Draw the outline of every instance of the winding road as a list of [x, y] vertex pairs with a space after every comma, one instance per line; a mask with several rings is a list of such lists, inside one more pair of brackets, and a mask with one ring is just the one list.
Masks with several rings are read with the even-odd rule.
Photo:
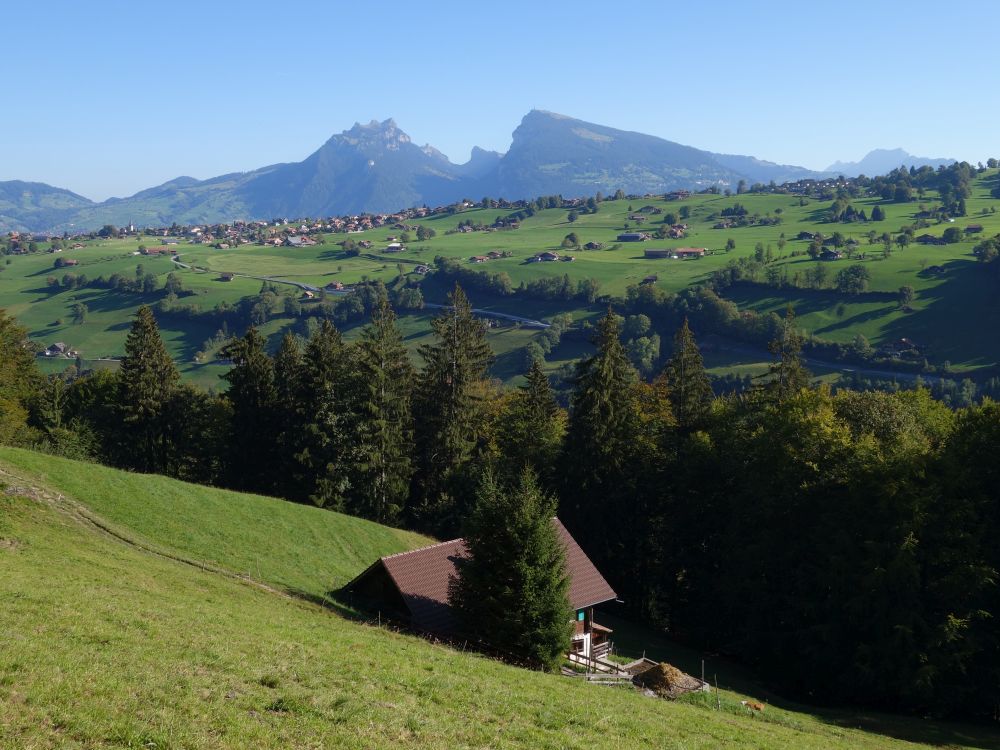
[[[472, 313], [484, 317], [508, 320], [530, 327], [542, 329], [549, 328], [551, 324], [538, 320], [515, 315], [474, 308]], [[304, 283], [275, 277], [259, 276], [230, 272], [218, 272], [222, 273], [232, 273], [233, 277], [247, 278], [266, 282], [291, 285], [304, 291], [317, 292], [322, 291], [319, 287]], [[171, 262], [181, 268], [203, 273], [213, 273], [214, 271], [185, 263], [180, 260], [180, 255], [171, 256]], [[448, 309], [447, 305], [431, 303], [424, 303], [424, 308], [435, 309]], [[329, 294], [338, 295], [348, 295], [352, 290], [346, 289], [344, 290], [328, 291]]]

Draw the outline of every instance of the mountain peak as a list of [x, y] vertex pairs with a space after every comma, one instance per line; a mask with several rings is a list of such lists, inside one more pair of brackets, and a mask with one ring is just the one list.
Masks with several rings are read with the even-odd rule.
[[398, 126], [393, 118], [389, 118], [381, 122], [375, 119], [370, 120], [366, 125], [359, 122], [355, 122], [354, 126], [345, 133], [359, 133], [375, 131], [383, 131], [398, 130]]
[[332, 142], [348, 144], [364, 149], [378, 149], [398, 150], [402, 145], [411, 143], [411, 137], [400, 129], [394, 119], [390, 118], [380, 122], [374, 119], [366, 124], [356, 122], [353, 127], [332, 138]]
[[533, 123], [550, 123], [556, 121], [575, 121], [575, 118], [551, 111], [538, 109], [531, 109], [522, 119], [521, 126]]
[[914, 156], [903, 149], [898, 147], [891, 149], [878, 148], [870, 151], [860, 160], [856, 162], [845, 162], [837, 161], [825, 171], [839, 173], [848, 176], [885, 174], [901, 166], [914, 167], [947, 165], [952, 163], [956, 160], [949, 158], [930, 158]]

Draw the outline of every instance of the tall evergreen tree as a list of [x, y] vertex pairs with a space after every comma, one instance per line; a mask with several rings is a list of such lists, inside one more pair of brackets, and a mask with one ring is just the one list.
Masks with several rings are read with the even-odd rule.
[[565, 430], [565, 413], [558, 405], [547, 377], [536, 359], [532, 364], [526, 376], [526, 382], [509, 398], [505, 409], [501, 415], [497, 437], [502, 463], [514, 476], [518, 475], [527, 467], [534, 471], [543, 487], [552, 490], [558, 453]]
[[677, 422], [681, 427], [689, 429], [698, 427], [708, 415], [714, 395], [698, 346], [685, 318], [682, 325], [675, 334], [673, 353], [664, 368], [663, 373], [670, 396], [670, 400]]
[[265, 341], [256, 328], [251, 327], [243, 338], [233, 340], [223, 348], [221, 355], [233, 361], [233, 367], [221, 377], [230, 384], [226, 395], [232, 407], [231, 432], [228, 447], [227, 473], [229, 484], [240, 489], [269, 493], [274, 489], [277, 390], [275, 384], [273, 363], [265, 349]]
[[767, 374], [769, 379], [765, 389], [779, 401], [785, 400], [810, 384], [811, 375], [804, 365], [801, 358], [802, 342], [801, 334], [795, 325], [795, 316], [793, 308], [789, 306], [777, 337], [769, 343], [769, 351], [775, 359]]
[[339, 332], [328, 320], [324, 320], [307, 344], [302, 363], [298, 415], [301, 428], [296, 456], [299, 466], [299, 476], [307, 490], [307, 495], [312, 502], [322, 507], [342, 509], [349, 484], [347, 469], [349, 462], [348, 428], [351, 420], [348, 410], [350, 403], [347, 375], [351, 368], [348, 358], [350, 354]]
[[231, 410], [228, 401], [189, 383], [180, 383], [173, 391], [164, 411], [164, 426], [168, 448], [167, 464], [163, 470], [166, 474], [191, 482], [213, 484], [224, 480], [226, 475], [226, 463], [232, 432]]
[[457, 283], [449, 298], [449, 307], [431, 322], [436, 341], [419, 349], [425, 365], [417, 381], [414, 407], [417, 463], [416, 484], [417, 505], [412, 508], [414, 519], [425, 528], [440, 533], [452, 533], [457, 530], [462, 508], [457, 506], [456, 496], [463, 494], [459, 481], [470, 478], [462, 474], [473, 454], [483, 425], [484, 407], [482, 396], [485, 377], [494, 357], [487, 341], [484, 323], [474, 317], [470, 302]]
[[639, 380], [620, 341], [621, 320], [609, 309], [598, 325], [595, 340], [597, 353], [578, 364], [562, 461], [562, 505], [561, 516], [579, 541], [600, 564], [621, 564], [623, 548], [633, 523], [636, 444], [639, 416], [633, 385]]
[[565, 552], [552, 521], [556, 502], [542, 492], [530, 470], [525, 470], [514, 487], [506, 487], [490, 472], [484, 476], [464, 536], [468, 556], [457, 563], [458, 576], [451, 583], [450, 598], [465, 632], [481, 639], [511, 657], [545, 669], [553, 669], [570, 646], [571, 614], [568, 598], [569, 580], [566, 567]]
[[363, 331], [357, 346], [356, 392], [354, 443], [355, 453], [352, 511], [382, 523], [393, 523], [398, 519], [407, 499], [412, 468], [412, 426], [411, 399], [413, 384], [413, 369], [399, 331], [394, 313], [383, 290], [374, 309], [371, 322]]
[[27, 332], [2, 310], [0, 310], [0, 443], [14, 441], [24, 434], [27, 426], [28, 403], [42, 383], [42, 378], [37, 369], [33, 351], [28, 344]]
[[155, 319], [150, 307], [143, 305], [137, 311], [135, 320], [125, 341], [125, 353], [118, 372], [118, 408], [121, 420], [119, 439], [119, 459], [122, 464], [139, 471], [156, 473], [166, 471], [170, 451], [166, 426], [167, 408], [179, 381], [179, 374], [161, 339]]
[[300, 447], [300, 438], [304, 415], [300, 407], [300, 399], [303, 395], [302, 382], [302, 353], [298, 336], [286, 332], [273, 359], [275, 397], [275, 447], [274, 490], [279, 496], [296, 500], [308, 500], [308, 493], [304, 491], [299, 475], [300, 469], [296, 455]]

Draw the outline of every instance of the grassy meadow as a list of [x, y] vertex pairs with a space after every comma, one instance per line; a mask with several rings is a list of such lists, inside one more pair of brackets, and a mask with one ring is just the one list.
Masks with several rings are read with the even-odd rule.
[[[79, 349], [87, 361], [120, 355], [131, 315], [143, 298], [97, 289], [49, 291], [44, 279], [69, 271], [93, 276], [132, 272], [139, 263], [161, 283], [169, 271], [177, 271], [191, 294], [182, 301], [208, 309], [223, 301], [231, 303], [260, 290], [260, 280], [238, 277], [228, 282], [219, 279], [224, 271], [322, 286], [334, 280], [349, 284], [368, 279], [392, 280], [439, 255], [463, 260], [495, 250], [510, 251], [511, 257], [488, 261], [475, 269], [506, 272], [515, 284], [550, 275], [598, 279], [602, 293], [619, 294], [654, 273], [659, 287], [675, 292], [700, 282], [735, 258], [752, 255], [757, 242], [772, 247], [778, 269], [790, 277], [815, 265], [805, 253], [808, 242], [794, 239], [801, 230], [857, 238], [865, 258], [824, 263], [831, 276], [845, 266], [861, 262], [871, 273], [870, 293], [853, 297], [829, 291], [738, 286], [724, 293], [742, 309], [772, 312], [793, 303], [803, 328], [831, 341], [847, 342], [862, 333], [873, 345], [905, 337], [924, 345], [933, 364], [950, 363], [956, 371], [971, 373], [1000, 363], [1000, 340], [982, 334], [1000, 324], [1000, 311], [992, 302], [996, 283], [980, 270], [971, 250], [979, 239], [1000, 233], [1000, 214], [989, 212], [1000, 204], [987, 190], [993, 171], [975, 180], [966, 216], [953, 225], [983, 224], [984, 231], [953, 245], [895, 247], [887, 258], [880, 244], [870, 245], [865, 235], [870, 231], [897, 233], [923, 205], [934, 206], [934, 193], [908, 204], [881, 203], [887, 220], [862, 224], [833, 224], [822, 221], [830, 202], [785, 195], [696, 195], [680, 202], [656, 198], [601, 202], [598, 214], [582, 214], [571, 224], [566, 209], [547, 209], [525, 219], [516, 231], [454, 233], [459, 221], [490, 223], [507, 210], [476, 209], [419, 220], [437, 233], [433, 239], [410, 242], [405, 253], [382, 253], [393, 230], [387, 227], [351, 235], [351, 239], [372, 241], [372, 249], [349, 258], [338, 244], [346, 235], [328, 233], [321, 244], [305, 248], [278, 248], [249, 245], [220, 250], [203, 245], [180, 244], [181, 260], [201, 270], [177, 269], [167, 258], [136, 257], [137, 239], [99, 241], [63, 254], [81, 261], [77, 268], [53, 270], [53, 254], [10, 257], [0, 273], [0, 305], [18, 317], [40, 344], [64, 341]], [[193, 355], [214, 332], [209, 324], [164, 321], [163, 333], [185, 376], [208, 385], [215, 384], [222, 368], [193, 362]], [[614, 238], [627, 227], [652, 232], [667, 212], [678, 212], [683, 205], [690, 210], [688, 238], [619, 244]], [[509, 381], [524, 369], [519, 351], [530, 339], [532, 332], [504, 329], [489, 334], [500, 359], [495, 375]], [[541, 320], [563, 311], [565, 304], [473, 294], [475, 306]], [[751, 213], [781, 217], [780, 225], [714, 229], [715, 215], [739, 201]], [[645, 247], [706, 247], [710, 255], [694, 260], [644, 259]], [[402, 315], [401, 325], [414, 351], [428, 333], [429, 314]], [[561, 242], [572, 231], [584, 242], [604, 242], [603, 251], [563, 250]], [[527, 259], [545, 249], [576, 256], [573, 262], [526, 263]], [[908, 312], [887, 296], [907, 284], [917, 293]], [[442, 302], [446, 290], [429, 276], [422, 284], [427, 302]], [[647, 204], [663, 210], [640, 226], [627, 217]], [[74, 324], [70, 310], [79, 301], [90, 308], [86, 323]], [[265, 330], [275, 341], [292, 321], [278, 318]], [[575, 318], [598, 315], [601, 310], [570, 304]], [[870, 214], [876, 199], [857, 199], [852, 204]], [[918, 232], [939, 236], [951, 224], [943, 223]], [[61, 361], [44, 365], [52, 371], [67, 363]], [[782, 235], [787, 240], [783, 252], [777, 247]], [[928, 272], [933, 265], [945, 268], [941, 273]], [[730, 238], [736, 249], [724, 250]]]
[[[426, 543], [424, 538], [307, 507], [209, 489], [4, 448], [0, 450], [0, 570], [0, 747], [61, 748], [511, 747], [826, 748], [999, 747], [1000, 735], [992, 728], [845, 710], [833, 711], [780, 703], [739, 669], [713, 656], [706, 667], [722, 684], [718, 711], [715, 696], [668, 703], [631, 690], [586, 685], [578, 680], [522, 670], [358, 621], [309, 602], [332, 582], [354, 575], [379, 555]], [[698, 656], [610, 614], [623, 655], [645, 650], [657, 658], [669, 658], [693, 671]], [[750, 713], [738, 703], [744, 695], [771, 701], [763, 713]]]

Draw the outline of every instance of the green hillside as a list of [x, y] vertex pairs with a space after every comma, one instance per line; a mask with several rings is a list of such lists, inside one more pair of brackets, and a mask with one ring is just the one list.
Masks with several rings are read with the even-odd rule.
[[317, 598], [344, 584], [377, 557], [423, 546], [433, 541], [421, 535], [313, 507], [292, 504], [287, 501], [195, 485], [153, 475], [137, 474], [6, 447], [0, 447], [0, 465], [12, 473], [30, 477], [30, 482], [79, 500], [113, 529], [144, 546], [210, 564], [285, 589]]
[[740, 694], [722, 690], [722, 712], [710, 701], [666, 703], [626, 690], [588, 686], [563, 677], [525, 671], [343, 618], [332, 611], [222, 573], [243, 574], [280, 588], [319, 593], [332, 580], [355, 573], [376, 556], [423, 542], [422, 538], [326, 512], [266, 499], [205, 489], [157, 477], [139, 476], [4, 448], [0, 454], [0, 564], [0, 747], [268, 748], [303, 747], [614, 747], [898, 748], [919, 746], [893, 737], [952, 747], [1000, 747], [1000, 735], [980, 728], [849, 712], [791, 711], [772, 706], [752, 717], [737, 703]]
[[[347, 284], [380, 279], [391, 285], [402, 275], [411, 283], [421, 282], [425, 301], [443, 303], [447, 285], [413, 273], [416, 266], [442, 256], [460, 261], [469, 271], [507, 273], [514, 288], [541, 278], [569, 276], [570, 282], [597, 279], [600, 294], [623, 295], [627, 287], [655, 274], [657, 288], [675, 292], [703, 282], [732, 261], [752, 257], [758, 243], [773, 252], [769, 272], [794, 280], [822, 265], [831, 279], [843, 268], [860, 264], [871, 275], [867, 293], [858, 296], [825, 290], [740, 284], [721, 293], [744, 310], [779, 311], [792, 302], [800, 312], [799, 323], [821, 339], [846, 344], [862, 333], [874, 346], [904, 338], [919, 342], [932, 366], [948, 363], [956, 373], [987, 374], [1000, 363], [1000, 342], [978, 332], [1000, 325], [1000, 312], [992, 302], [997, 284], [971, 253], [977, 241], [1000, 233], [1000, 201], [990, 194], [999, 172], [989, 170], [973, 178], [965, 218], [936, 222], [916, 233], [940, 238], [947, 228], [981, 224], [982, 232], [964, 234], [956, 244], [893, 246], [889, 256], [868, 234], [888, 232], [893, 237], [939, 203], [933, 189], [918, 199], [899, 203], [866, 197], [851, 200], [853, 208], [871, 214], [877, 204], [887, 215], [882, 222], [831, 223], [825, 220], [830, 201], [789, 194], [697, 195], [676, 202], [657, 197], [602, 201], [596, 214], [582, 213], [571, 222], [566, 208], [539, 210], [514, 230], [457, 232], [460, 222], [487, 226], [510, 210], [474, 208], [413, 221], [435, 230], [435, 237], [422, 241], [411, 238], [405, 253], [383, 253], [389, 237], [400, 233], [387, 227], [350, 235], [327, 233], [316, 246], [297, 248], [244, 245], [229, 249], [181, 243], [179, 257], [193, 269], [180, 269], [165, 258], [136, 256], [137, 239], [93, 241], [60, 257], [79, 259], [76, 268], [53, 270], [53, 255], [44, 253], [6, 258], [0, 274], [0, 305], [18, 317], [38, 343], [67, 342], [89, 361], [121, 355], [128, 320], [139, 304], [163, 299], [165, 292], [139, 295], [89, 287], [81, 289], [49, 288], [45, 279], [71, 271], [93, 277], [133, 273], [138, 263], [161, 287], [169, 271], [179, 273], [187, 293], [179, 301], [208, 313], [219, 303], [233, 304], [260, 291], [261, 280], [239, 276], [228, 282], [219, 278], [223, 272], [324, 286], [333, 280]], [[219, 327], [217, 319], [206, 315], [190, 318], [167, 317], [160, 322], [164, 337], [186, 376], [207, 385], [217, 384], [223, 366], [195, 361], [195, 355]], [[565, 311], [578, 320], [599, 314], [603, 306], [574, 300], [541, 300], [520, 294], [497, 296], [473, 289], [470, 296], [478, 308], [543, 320]], [[809, 259], [807, 240], [796, 239], [800, 232], [838, 233], [859, 243], [853, 257], [822, 263]], [[496, 352], [512, 357], [494, 373], [507, 381], [518, 374], [525, 358], [516, 356], [535, 333], [501, 328], [490, 332]], [[687, 211], [688, 234], [683, 239], [620, 243], [615, 238], [625, 229], [655, 232], [667, 215]], [[717, 229], [719, 216], [738, 202], [750, 213], [779, 223]], [[646, 259], [644, 248], [706, 247], [709, 255], [695, 260]], [[400, 321], [414, 350], [427, 332], [429, 315], [404, 313]], [[300, 322], [286, 314], [274, 314], [263, 328], [273, 341]], [[574, 261], [529, 263], [527, 259], [546, 249], [574, 256]], [[603, 243], [602, 250], [565, 249], [561, 242], [571, 231], [584, 243]], [[373, 243], [362, 255], [350, 256], [338, 244], [346, 239]], [[911, 286], [916, 296], [907, 310], [894, 297], [901, 286]], [[496, 249], [510, 256], [474, 265], [471, 258]], [[744, 362], [734, 352], [717, 363], [719, 373]], [[74, 321], [71, 309], [79, 302], [90, 308], [85, 322]], [[656, 209], [642, 225], [629, 218], [645, 205]], [[548, 361], [553, 368], [568, 357], [557, 351]], [[66, 366], [64, 359], [44, 363], [50, 371]]]

